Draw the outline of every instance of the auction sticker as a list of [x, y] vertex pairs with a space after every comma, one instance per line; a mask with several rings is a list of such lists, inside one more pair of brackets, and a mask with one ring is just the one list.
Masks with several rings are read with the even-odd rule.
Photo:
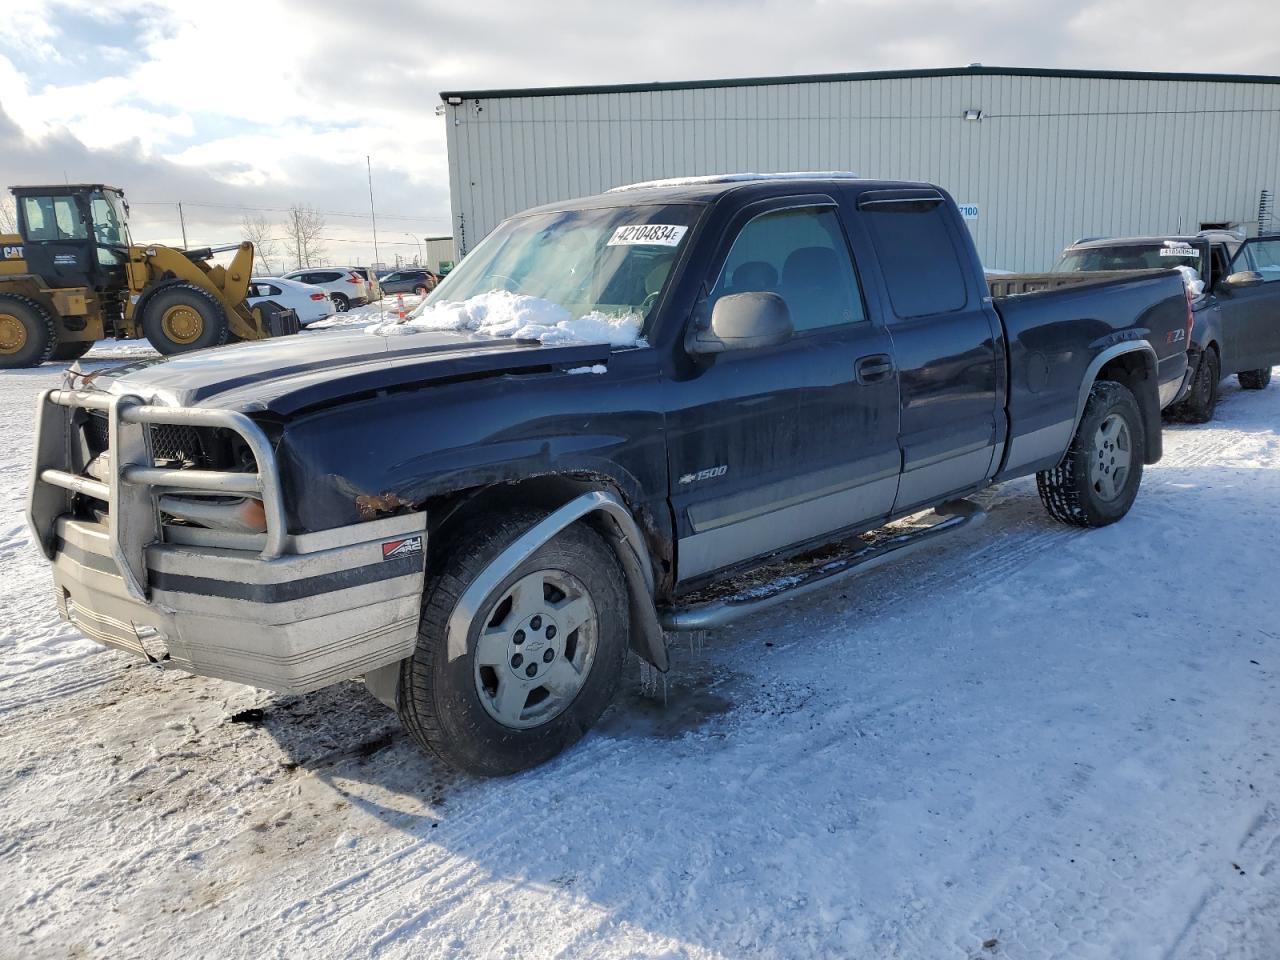
[[1194, 258], [1198, 259], [1200, 255], [1196, 249], [1188, 244], [1175, 242], [1166, 242], [1166, 244], [1160, 248], [1160, 257]]
[[643, 224], [621, 226], [617, 228], [608, 242], [607, 246], [632, 245], [644, 245], [677, 246], [688, 228], [682, 225]]

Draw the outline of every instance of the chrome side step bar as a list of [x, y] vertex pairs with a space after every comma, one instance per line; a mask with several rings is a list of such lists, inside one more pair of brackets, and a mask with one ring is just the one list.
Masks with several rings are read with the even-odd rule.
[[660, 622], [666, 631], [687, 631], [717, 628], [776, 604], [860, 575], [915, 551], [944, 537], [981, 523], [986, 519], [985, 510], [969, 500], [955, 500], [936, 507], [934, 512], [944, 518], [936, 524], [903, 534], [821, 563], [802, 573], [782, 577], [772, 583], [752, 587], [725, 598], [683, 606], [676, 606], [660, 611]]

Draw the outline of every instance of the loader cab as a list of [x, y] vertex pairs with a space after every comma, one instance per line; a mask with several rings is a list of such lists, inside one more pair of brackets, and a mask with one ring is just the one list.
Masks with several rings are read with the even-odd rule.
[[128, 206], [120, 189], [101, 184], [68, 184], [49, 186], [15, 187], [11, 190], [16, 200], [19, 231], [23, 240], [23, 254], [28, 270], [53, 288], [90, 287], [100, 291], [124, 288], [130, 240], [127, 221]]

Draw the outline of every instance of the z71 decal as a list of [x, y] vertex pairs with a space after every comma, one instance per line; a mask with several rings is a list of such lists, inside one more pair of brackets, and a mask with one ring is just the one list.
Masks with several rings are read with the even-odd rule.
[[389, 560], [408, 555], [421, 553], [423, 549], [423, 544], [421, 535], [407, 538], [383, 542], [382, 546], [383, 560]]

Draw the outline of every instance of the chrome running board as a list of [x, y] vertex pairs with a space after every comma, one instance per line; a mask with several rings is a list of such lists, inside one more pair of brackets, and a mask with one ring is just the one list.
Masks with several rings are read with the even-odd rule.
[[955, 500], [939, 505], [934, 512], [943, 519], [935, 524], [888, 538], [837, 557], [816, 563], [807, 570], [782, 576], [770, 582], [753, 585], [722, 598], [673, 607], [660, 611], [660, 621], [665, 631], [703, 630], [724, 626], [743, 616], [758, 612], [777, 603], [794, 598], [868, 572], [890, 561], [898, 559], [944, 537], [981, 523], [986, 517], [985, 511], [970, 500]]

